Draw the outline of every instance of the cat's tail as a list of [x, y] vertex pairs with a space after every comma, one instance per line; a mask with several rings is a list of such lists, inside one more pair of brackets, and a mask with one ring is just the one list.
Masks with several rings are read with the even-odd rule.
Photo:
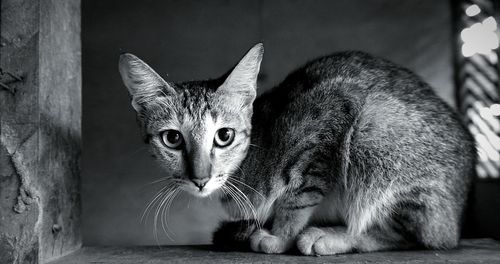
[[222, 222], [214, 233], [213, 232], [212, 243], [216, 250], [225, 251], [250, 251], [250, 246], [249, 239], [255, 230], [256, 224], [255, 220], [241, 220], [237, 221], [226, 221]]

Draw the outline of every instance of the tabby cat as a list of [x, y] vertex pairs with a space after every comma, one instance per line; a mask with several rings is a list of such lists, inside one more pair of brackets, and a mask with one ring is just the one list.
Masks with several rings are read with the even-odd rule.
[[[219, 197], [233, 219], [223, 223], [213, 236], [214, 244], [227, 249], [242, 247], [265, 253], [281, 253], [297, 248], [303, 255], [328, 255], [352, 252], [365, 252], [413, 248], [449, 249], [458, 245], [461, 223], [461, 218], [476, 160], [476, 151], [472, 138], [453, 111], [435, 95], [429, 86], [409, 71], [385, 60], [360, 52], [343, 52], [316, 59], [290, 74], [280, 85], [256, 98], [257, 79], [263, 54], [263, 44], [256, 44], [233, 69], [221, 77], [213, 80], [174, 83], [165, 81], [146, 64], [131, 53], [120, 55], [119, 68], [123, 81], [129, 92], [145, 139], [151, 147], [152, 153], [168, 173], [168, 186], [163, 189], [163, 193], [182, 190], [199, 197]], [[165, 200], [168, 195], [156, 197]]]

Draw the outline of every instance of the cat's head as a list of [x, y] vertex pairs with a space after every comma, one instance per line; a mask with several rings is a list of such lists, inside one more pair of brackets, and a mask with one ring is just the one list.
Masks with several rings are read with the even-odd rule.
[[144, 62], [132, 54], [122, 54], [119, 63], [119, 71], [132, 99], [132, 105], [136, 112], [145, 137], [149, 143], [154, 156], [166, 171], [166, 177], [171, 177], [177, 186], [197, 196], [207, 196], [225, 184], [228, 176], [236, 171], [246, 155], [250, 144], [251, 129], [252, 105], [256, 95], [257, 79], [263, 54], [263, 44], [256, 44], [229, 73], [216, 80], [173, 83], [166, 81]]

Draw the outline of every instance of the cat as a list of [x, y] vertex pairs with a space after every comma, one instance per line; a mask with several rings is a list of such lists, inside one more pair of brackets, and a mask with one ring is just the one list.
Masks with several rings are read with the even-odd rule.
[[280, 85], [256, 98], [257, 80], [263, 55], [263, 44], [257, 44], [227, 73], [217, 79], [176, 83], [166, 81], [144, 62], [132, 54], [120, 55], [119, 70], [131, 97], [145, 140], [150, 144], [152, 153], [169, 174], [169, 185], [164, 192], [181, 189], [198, 197], [217, 196], [233, 218], [225, 221], [213, 235], [214, 244], [225, 249], [244, 248], [266, 253], [283, 253], [294, 249], [305, 255], [329, 255], [353, 252], [365, 252], [414, 248], [449, 249], [458, 245], [462, 216], [470, 183], [475, 174], [476, 152], [474, 141], [454, 111], [435, 95], [429, 86], [410, 71], [385, 60], [357, 51], [340, 52], [314, 60], [289, 75]]

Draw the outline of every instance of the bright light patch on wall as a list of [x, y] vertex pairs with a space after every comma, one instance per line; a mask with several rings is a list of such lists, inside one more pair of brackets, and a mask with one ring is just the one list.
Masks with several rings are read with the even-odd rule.
[[497, 23], [495, 19], [491, 16], [483, 20], [482, 24], [485, 28], [485, 29], [489, 31], [493, 31], [494, 32], [497, 28]]
[[463, 42], [462, 48], [462, 52], [463, 56], [468, 57], [472, 56], [478, 53], [487, 55], [491, 54], [493, 50], [499, 48], [499, 41], [498, 37], [496, 33], [497, 27], [497, 23], [495, 19], [490, 16], [481, 23], [476, 23], [467, 28], [463, 29], [460, 34]]
[[488, 140], [485, 136], [481, 134], [477, 134], [477, 136], [475, 137], [478, 144], [486, 153], [489, 159], [495, 162], [496, 162], [500, 161], [500, 155], [496, 149], [491, 146]]
[[478, 5], [474, 4], [472, 5], [470, 5], [465, 11], [466, 15], [470, 17], [472, 17], [478, 15], [481, 11], [481, 10]]
[[482, 107], [479, 112], [480, 112], [481, 117], [484, 119], [489, 119], [494, 117], [492, 116], [500, 116], [500, 104], [495, 104], [497, 103], [493, 104], [488, 107]]
[[479, 159], [482, 162], [486, 162], [488, 161], [488, 157], [486, 153], [482, 148], [478, 147], [477, 146], [477, 151]]
[[484, 107], [482, 108], [481, 108], [479, 112], [481, 117], [484, 119], [486, 119], [490, 117], [491, 116], [491, 112], [489, 108], [488, 107]]
[[490, 109], [491, 114], [495, 116], [500, 116], [500, 104], [492, 104], [489, 109]]
[[491, 64], [497, 64], [498, 60], [498, 56], [497, 55], [495, 52], [488, 52], [490, 53], [486, 54], [486, 57]]
[[457, 40], [459, 47], [457, 56], [459, 56], [458, 71], [460, 82], [458, 86], [459, 97], [458, 104], [468, 128], [475, 140], [478, 157], [478, 162], [476, 166], [477, 177], [481, 178], [500, 179], [500, 77], [498, 68], [500, 41], [499, 27], [495, 18], [495, 0], [462, 0], [460, 5], [461, 11], [459, 24], [461, 28], [458, 32], [460, 36]]

